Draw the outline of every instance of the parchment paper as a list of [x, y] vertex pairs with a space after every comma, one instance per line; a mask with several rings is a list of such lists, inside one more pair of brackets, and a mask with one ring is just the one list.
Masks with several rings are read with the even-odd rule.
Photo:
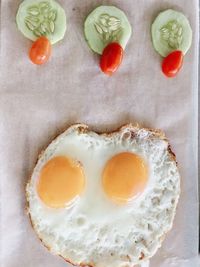
[[[182, 178], [182, 192], [173, 229], [168, 235], [161, 248], [151, 261], [150, 267], [197, 267], [198, 220], [197, 213], [198, 208], [197, 191], [197, 74], [198, 48], [198, 1], [194, 0], [135, 0], [117, 1], [67, 0], [59, 0], [66, 11], [68, 27], [64, 40], [53, 47], [53, 54], [48, 64], [38, 67], [30, 63], [27, 56], [31, 43], [16, 29], [15, 16], [20, 0], [1, 0], [1, 38], [0, 121], [0, 165], [1, 189], [0, 258], [1, 267], [63, 267], [67, 264], [58, 257], [51, 255], [41, 244], [32, 229], [25, 211], [25, 199], [24, 190], [25, 184], [32, 171], [39, 152], [47, 146], [50, 141], [72, 123], [81, 122], [89, 124], [92, 129], [100, 131], [113, 130], [125, 123], [138, 121], [143, 126], [163, 129], [170, 140], [174, 151], [176, 152]], [[91, 52], [84, 39], [83, 30], [83, 21], [87, 14], [99, 4], [113, 4], [125, 11], [133, 28], [133, 34], [127, 47], [123, 63], [119, 71], [110, 79], [101, 73], [98, 66], [99, 57]], [[160, 67], [161, 58], [153, 49], [150, 36], [150, 25], [158, 12], [167, 8], [172, 8], [184, 12], [191, 22], [194, 35], [192, 47], [185, 58], [183, 69], [175, 79], [167, 79], [162, 75]]]

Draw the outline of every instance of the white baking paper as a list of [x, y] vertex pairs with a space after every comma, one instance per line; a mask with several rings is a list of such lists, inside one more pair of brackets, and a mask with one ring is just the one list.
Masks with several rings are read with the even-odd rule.
[[[73, 123], [82, 122], [90, 125], [92, 129], [100, 131], [108, 131], [113, 130], [128, 122], [138, 122], [144, 126], [163, 129], [170, 140], [178, 160], [182, 179], [181, 186], [182, 192], [173, 228], [166, 238], [162, 247], [151, 260], [150, 267], [197, 267], [198, 228], [197, 169], [197, 88], [198, 38], [198, 0], [119, 0], [108, 1], [76, 0], [58, 0], [66, 11], [68, 28], [64, 40], [53, 46], [53, 54], [50, 61], [45, 65], [39, 67], [32, 64], [28, 59], [27, 54], [31, 44], [17, 29], [15, 21], [16, 13], [20, 0], [1, 0], [1, 22], [0, 125], [0, 203], [1, 207], [0, 222], [0, 267], [63, 267], [67, 265], [62, 259], [49, 253], [42, 245], [33, 231], [25, 211], [26, 204], [24, 190], [25, 185], [31, 173], [40, 151], [45, 148], [52, 139]], [[110, 78], [102, 74], [99, 69], [99, 56], [92, 53], [84, 39], [83, 28], [84, 19], [91, 10], [101, 4], [113, 4], [125, 11], [133, 28], [133, 33], [127, 47], [122, 65], [117, 73]], [[175, 79], [167, 79], [162, 75], [160, 66], [161, 58], [154, 50], [151, 43], [150, 28], [152, 21], [159, 12], [168, 8], [173, 8], [182, 12], [189, 18], [193, 31], [193, 46], [184, 58], [184, 67]]]

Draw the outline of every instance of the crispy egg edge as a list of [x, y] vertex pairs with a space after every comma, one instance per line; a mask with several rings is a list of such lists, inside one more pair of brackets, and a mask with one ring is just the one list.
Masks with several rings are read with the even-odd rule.
[[[31, 215], [29, 211], [29, 195], [26, 189], [31, 181], [32, 174], [40, 158], [42, 157], [45, 150], [50, 144], [56, 142], [60, 135], [65, 132], [69, 130], [78, 131], [79, 134], [86, 134], [92, 132], [97, 134], [101, 136], [110, 137], [114, 135], [118, 134], [122, 131], [127, 129], [131, 130], [131, 138], [134, 139], [138, 130], [145, 130], [151, 133], [153, 135], [149, 138], [156, 137], [168, 143], [167, 149], [171, 158], [171, 160], [175, 162], [179, 172], [180, 173], [177, 162], [175, 153], [173, 152], [170, 144], [168, 139], [167, 139], [165, 134], [162, 130], [158, 129], [154, 129], [146, 127], [142, 127], [139, 123], [129, 123], [124, 125], [120, 127], [115, 130], [101, 133], [97, 131], [92, 130], [87, 124], [80, 123], [76, 123], [64, 129], [64, 131], [61, 131], [54, 136], [51, 141], [46, 148], [42, 149], [42, 150], [37, 158], [32, 171], [27, 182], [25, 184], [25, 191], [26, 203], [25, 210], [31, 224], [31, 226], [34, 231], [42, 244], [48, 251], [54, 255], [61, 257], [64, 261], [74, 266], [85, 267], [95, 267], [95, 264], [91, 263], [83, 263], [85, 262], [77, 263], [73, 262], [69, 259], [64, 258], [62, 255], [53, 253], [50, 247], [45, 244], [37, 231], [35, 226], [32, 220]], [[146, 256], [142, 253], [138, 259], [138, 264], [142, 264], [142, 262], [150, 259], [151, 257]], [[173, 221], [176, 214], [177, 205], [180, 197], [181, 191], [181, 187], [177, 196], [175, 200], [175, 207], [176, 205], [175, 211], [173, 215]], [[173, 228], [173, 223], [171, 228], [161, 236], [159, 245], [158, 249], [160, 248], [165, 238], [167, 233]], [[180, 181], [181, 183], [181, 176]]]

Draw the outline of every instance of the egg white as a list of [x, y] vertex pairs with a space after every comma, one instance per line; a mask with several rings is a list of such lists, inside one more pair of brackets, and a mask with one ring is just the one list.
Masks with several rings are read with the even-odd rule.
[[[100, 135], [88, 130], [87, 126], [79, 125], [73, 125], [50, 144], [38, 161], [26, 190], [29, 204], [29, 212], [35, 230], [42, 241], [52, 252], [59, 255], [77, 265], [90, 265], [100, 267], [111, 266], [115, 267], [122, 266], [126, 267], [141, 263], [155, 254], [160, 245], [164, 235], [171, 228], [180, 191], [180, 177], [175, 160], [170, 152], [168, 142], [161, 134], [129, 125], [123, 127], [117, 132], [110, 135]], [[84, 191], [70, 207], [55, 209], [47, 207], [38, 197], [36, 186], [41, 169], [47, 161], [56, 156], [62, 155], [80, 161], [83, 166], [86, 179], [86, 186]], [[102, 186], [102, 172], [108, 160], [115, 155], [125, 151], [134, 153], [140, 156], [147, 162], [149, 169], [149, 176], [148, 183], [143, 193], [126, 205], [118, 205], [112, 202], [106, 195]]]

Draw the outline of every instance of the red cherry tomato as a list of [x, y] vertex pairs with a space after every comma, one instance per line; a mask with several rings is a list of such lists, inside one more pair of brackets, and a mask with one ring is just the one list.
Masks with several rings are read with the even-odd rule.
[[110, 76], [117, 70], [121, 63], [123, 58], [123, 48], [117, 43], [109, 43], [105, 48], [101, 57], [100, 64], [101, 70], [106, 74]]
[[30, 50], [29, 55], [31, 61], [35, 64], [39, 65], [43, 64], [48, 61], [49, 58], [51, 54], [51, 44], [49, 40], [46, 37], [42, 36], [41, 36], [34, 42]]
[[168, 77], [175, 77], [177, 73], [178, 73], [182, 66], [183, 62], [183, 58], [184, 56], [182, 51], [176, 50], [178, 51], [174, 51], [171, 53], [165, 58], [164, 59], [162, 63], [162, 70], [164, 74]]

